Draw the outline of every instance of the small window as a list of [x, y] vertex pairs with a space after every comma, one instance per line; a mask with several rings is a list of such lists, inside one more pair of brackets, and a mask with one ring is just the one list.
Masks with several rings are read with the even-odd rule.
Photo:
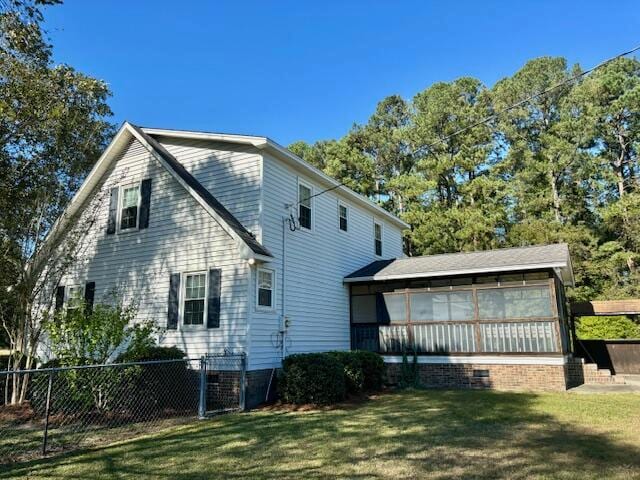
[[257, 303], [259, 307], [273, 308], [274, 284], [274, 273], [272, 270], [264, 269], [258, 269], [257, 274]]
[[344, 231], [348, 231], [348, 207], [342, 204], [338, 204], [339, 222], [339, 226], [340, 230]]
[[206, 273], [195, 273], [193, 274], [186, 274], [184, 283], [185, 287], [184, 292], [183, 325], [203, 325], [205, 313], [206, 285]]
[[65, 306], [67, 312], [73, 311], [77, 311], [83, 305], [83, 301], [84, 289], [82, 286], [69, 286], [67, 289], [67, 296]]
[[380, 256], [382, 256], [382, 226], [380, 223], [374, 222], [374, 241], [375, 255]]
[[136, 229], [138, 226], [138, 219], [140, 195], [140, 189], [138, 184], [134, 186], [126, 187], [122, 187], [122, 200], [120, 214], [120, 230]]
[[307, 229], [311, 229], [312, 221], [312, 189], [308, 186], [304, 184], [300, 183], [299, 186], [298, 196], [299, 208], [299, 222], [301, 227]]

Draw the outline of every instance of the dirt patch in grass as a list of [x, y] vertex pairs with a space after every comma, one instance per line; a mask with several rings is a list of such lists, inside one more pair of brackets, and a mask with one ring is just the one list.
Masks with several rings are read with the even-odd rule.
[[5, 424], [23, 423], [32, 421], [35, 417], [35, 413], [28, 401], [18, 405], [6, 405], [0, 406], [0, 425]]

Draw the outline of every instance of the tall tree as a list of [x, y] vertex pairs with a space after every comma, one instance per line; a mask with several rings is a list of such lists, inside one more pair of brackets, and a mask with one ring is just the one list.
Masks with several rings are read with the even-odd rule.
[[449, 83], [437, 83], [415, 96], [413, 103], [414, 111], [409, 137], [415, 150], [416, 166], [414, 173], [430, 183], [432, 187], [423, 197], [422, 211], [414, 216], [414, 228], [411, 241], [419, 253], [439, 253], [447, 251], [472, 250], [498, 246], [507, 221], [503, 195], [504, 185], [500, 178], [491, 173], [496, 160], [493, 129], [491, 124], [481, 124], [474, 128], [467, 128], [488, 117], [492, 110], [490, 92], [476, 79], [465, 77]]
[[[0, 13], [0, 146], [0, 243], [2, 249], [0, 271], [11, 273], [7, 278], [3, 276], [0, 294], [1, 320], [10, 342], [12, 355], [10, 368], [31, 367], [41, 330], [42, 312], [34, 308], [34, 300], [43, 290], [42, 278], [61, 273], [60, 265], [54, 265], [53, 259], [45, 263], [46, 269], [35, 269], [33, 259], [46, 253], [42, 248], [46, 236], [106, 144], [113, 131], [112, 126], [105, 118], [112, 114], [106, 102], [110, 93], [105, 83], [78, 72], [68, 65], [53, 65], [51, 45], [46, 41], [41, 25], [43, 20], [41, 6], [60, 3], [54, 0], [11, 0], [11, 9]], [[24, 396], [26, 385], [14, 384], [14, 402]]]
[[594, 151], [603, 166], [611, 175], [612, 187], [608, 194], [621, 199], [626, 193], [638, 190], [640, 167], [638, 155], [640, 130], [640, 62], [634, 58], [619, 58], [595, 71], [574, 89], [573, 96], [583, 118], [582, 127], [585, 131], [591, 131], [595, 138]]
[[377, 199], [395, 213], [402, 213], [405, 209], [404, 199], [401, 191], [392, 180], [412, 172], [414, 162], [411, 149], [405, 132], [411, 121], [411, 115], [410, 108], [406, 101], [396, 94], [386, 98], [379, 102], [374, 113], [365, 125], [355, 125], [347, 137], [348, 144], [368, 157], [374, 166], [376, 178], [376, 191]]
[[572, 203], [567, 200], [573, 193], [572, 167], [580, 157], [580, 148], [583, 142], [573, 134], [580, 133], [567, 127], [571, 120], [564, 106], [572, 86], [570, 82], [554, 89], [580, 71], [578, 67], [570, 71], [564, 58], [541, 57], [530, 61], [513, 76], [499, 81], [494, 88], [495, 109], [500, 111], [536, 94], [551, 89], [548, 93], [537, 97], [516, 108], [511, 108], [500, 116], [499, 131], [504, 141], [505, 159], [501, 166], [505, 179], [509, 181], [517, 204], [516, 214], [518, 221], [529, 217], [544, 218], [561, 223], [571, 214]]

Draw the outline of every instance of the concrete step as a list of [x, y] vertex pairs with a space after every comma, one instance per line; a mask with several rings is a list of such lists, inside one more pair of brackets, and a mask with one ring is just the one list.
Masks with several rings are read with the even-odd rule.
[[621, 375], [616, 375], [616, 377], [620, 377], [624, 380], [625, 384], [631, 385], [635, 385], [640, 386], [640, 375], [626, 374], [619, 374]]

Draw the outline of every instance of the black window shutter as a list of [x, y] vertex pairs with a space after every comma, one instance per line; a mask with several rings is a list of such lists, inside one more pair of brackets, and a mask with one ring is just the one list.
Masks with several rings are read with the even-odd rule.
[[168, 310], [167, 329], [177, 329], [179, 312], [179, 300], [180, 278], [180, 273], [170, 274], [170, 281], [168, 303]]
[[95, 289], [95, 282], [87, 282], [85, 285], [84, 297], [85, 305], [85, 314], [89, 315], [92, 313], [94, 301]]
[[64, 302], [65, 290], [65, 286], [61, 285], [59, 285], [56, 290], [55, 303], [55, 311], [57, 312], [61, 310], [63, 306]]
[[149, 220], [150, 203], [151, 191], [151, 179], [144, 179], [141, 183], [141, 200], [139, 216], [139, 228], [142, 229], [148, 228]]
[[221, 282], [221, 269], [209, 269], [209, 289], [207, 315], [207, 328], [218, 328], [220, 324], [220, 304]]
[[110, 192], [110, 200], [108, 216], [107, 230], [107, 234], [114, 234], [116, 231], [117, 215], [118, 203], [119, 187], [113, 187]]

